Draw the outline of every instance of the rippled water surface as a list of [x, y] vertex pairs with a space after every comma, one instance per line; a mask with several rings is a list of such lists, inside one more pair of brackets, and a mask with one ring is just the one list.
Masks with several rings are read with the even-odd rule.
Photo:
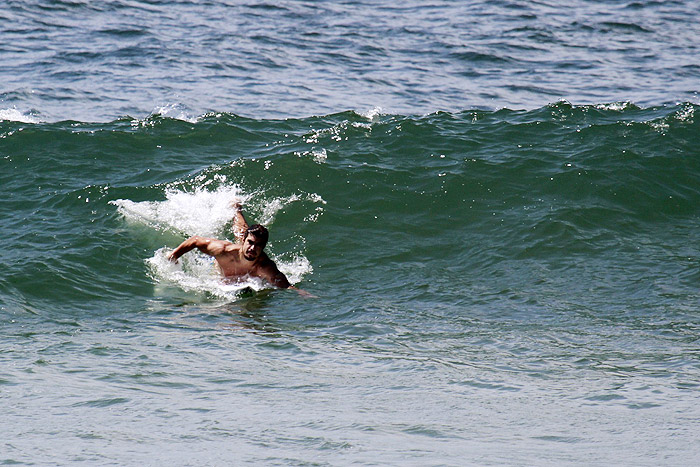
[[[700, 136], [697, 95], [698, 2], [572, 2], [566, 9], [548, 2], [386, 2], [48, 1], [8, 1], [0, 11], [0, 233], [6, 244], [0, 251], [0, 463], [28, 465], [649, 465], [695, 465], [700, 461], [699, 352]], [[248, 219], [270, 227], [269, 254], [293, 283], [318, 297], [311, 300], [252, 281], [246, 289], [219, 281], [207, 257], [189, 252], [176, 267], [165, 260], [168, 252], [190, 234], [230, 238], [231, 200], [243, 199]]]
[[629, 101], [645, 106], [697, 100], [700, 66], [697, 61], [700, 25], [695, 19], [700, 7], [698, 1], [573, 1], [563, 7], [557, 2], [452, 2], [283, 1], [278, 3], [206, 1], [127, 1], [9, 0], [0, 12], [1, 103], [52, 120], [106, 121], [123, 115], [144, 116], [156, 108], [173, 105], [197, 115], [212, 110], [259, 117], [280, 117], [322, 115], [347, 109], [364, 110], [378, 106], [392, 113], [413, 114], [481, 108], [536, 108], [561, 99], [581, 104]]

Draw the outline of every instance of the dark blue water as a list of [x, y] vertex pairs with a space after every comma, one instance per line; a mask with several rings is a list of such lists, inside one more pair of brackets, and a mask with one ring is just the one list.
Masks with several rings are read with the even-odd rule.
[[[700, 460], [700, 293], [700, 142], [698, 2], [450, 2], [278, 1], [7, 1], [0, 10], [0, 307], [0, 463], [10, 465], [635, 465], [696, 465]], [[270, 227], [269, 254], [293, 283], [319, 297], [312, 300], [253, 281], [247, 290], [220, 281], [207, 257], [191, 252], [173, 267], [165, 256], [190, 234], [230, 238], [231, 200], [244, 199], [247, 217]]]
[[205, 1], [8, 1], [0, 13], [0, 60], [0, 105], [51, 120], [106, 121], [124, 115], [142, 117], [159, 108], [198, 115], [210, 111], [261, 117], [318, 116], [350, 109], [363, 111], [379, 106], [389, 113], [414, 114], [482, 108], [532, 109], [563, 99], [578, 104], [596, 104], [623, 101], [649, 106], [697, 100], [700, 66], [697, 61], [700, 24], [694, 20], [700, 8], [698, 1], [573, 1], [564, 7], [555, 1], [440, 2], [291, 1], [278, 3]]

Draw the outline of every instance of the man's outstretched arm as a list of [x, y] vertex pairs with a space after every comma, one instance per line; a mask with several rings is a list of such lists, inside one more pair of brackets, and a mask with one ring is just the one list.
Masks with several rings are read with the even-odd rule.
[[193, 236], [183, 242], [170, 254], [168, 258], [170, 261], [177, 262], [178, 258], [195, 248], [204, 253], [211, 256], [217, 256], [224, 252], [225, 246], [231, 242], [197, 236]]

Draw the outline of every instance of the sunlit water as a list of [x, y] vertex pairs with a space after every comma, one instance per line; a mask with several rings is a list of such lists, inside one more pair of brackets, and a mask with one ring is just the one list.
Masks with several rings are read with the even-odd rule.
[[[700, 138], [697, 98], [698, 2], [575, 2], [565, 8], [546, 2], [433, 3], [287, 2], [276, 4], [209, 2], [114, 2], [9, 2], [0, 12], [0, 199], [0, 393], [0, 463], [36, 465], [347, 465], [696, 465], [700, 459], [699, 350]], [[311, 300], [253, 279], [233, 284], [221, 281], [208, 257], [192, 251], [172, 265], [166, 255], [190, 234], [231, 239], [232, 200], [242, 200], [247, 218], [271, 229], [267, 252], [295, 285], [319, 297]]]

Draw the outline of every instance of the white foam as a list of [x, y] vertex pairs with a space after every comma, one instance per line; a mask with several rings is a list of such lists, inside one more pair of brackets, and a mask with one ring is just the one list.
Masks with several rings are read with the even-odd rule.
[[319, 148], [321, 149], [316, 149], [312, 150], [311, 154], [313, 155], [313, 160], [317, 163], [321, 164], [326, 162], [328, 157], [327, 152], [325, 148]]
[[304, 256], [298, 255], [288, 261], [281, 260], [278, 258], [273, 258], [277, 264], [280, 271], [284, 273], [290, 283], [295, 284], [301, 281], [304, 275], [312, 273], [313, 269], [308, 259]]
[[679, 122], [693, 123], [693, 119], [695, 111], [695, 107], [686, 103], [680, 110], [675, 113], [675, 117]]
[[27, 113], [22, 113], [17, 108], [0, 109], [0, 121], [11, 121], [23, 123], [41, 123], [41, 121], [33, 116]]
[[191, 123], [197, 123], [201, 117], [194, 117], [188, 113], [186, 109], [184, 109], [182, 104], [177, 103], [173, 104], [168, 104], [161, 106], [157, 107], [152, 111], [151, 116], [159, 116], [167, 118], [185, 121]]
[[242, 195], [239, 185], [221, 186], [214, 191], [208, 191], [205, 187], [201, 187], [192, 192], [169, 189], [166, 193], [166, 201], [154, 201], [136, 202], [122, 199], [110, 202], [118, 207], [118, 211], [129, 220], [144, 223], [155, 229], [163, 231], [169, 230], [189, 236], [198, 235], [209, 237], [213, 237], [220, 233], [225, 224], [231, 221], [235, 212], [231, 204], [235, 200], [245, 203], [246, 197]]
[[380, 106], [376, 106], [364, 112], [355, 112], [359, 115], [369, 120], [373, 120], [378, 116], [383, 114], [383, 110]]
[[633, 104], [628, 101], [624, 101], [620, 102], [616, 102], [603, 104], [598, 104], [594, 107], [599, 110], [605, 110], [616, 111], [620, 112], [634, 108]]
[[[277, 213], [285, 207], [295, 202], [302, 201], [310, 201], [310, 202], [326, 204], [326, 201], [319, 195], [315, 193], [309, 193], [304, 196], [295, 194], [282, 198], [275, 198], [265, 203], [261, 214], [260, 223], [265, 224], [269, 224], [273, 223]], [[323, 208], [319, 207], [315, 210], [323, 212]]]

